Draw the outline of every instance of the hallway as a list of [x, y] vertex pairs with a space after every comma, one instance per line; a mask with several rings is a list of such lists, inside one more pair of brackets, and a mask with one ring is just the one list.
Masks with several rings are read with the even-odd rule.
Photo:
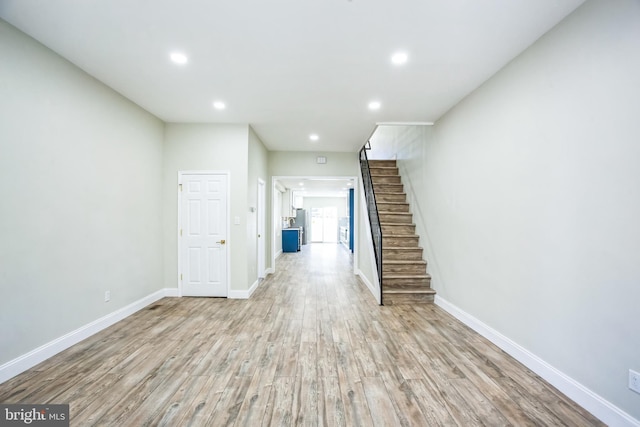
[[278, 258], [276, 273], [264, 280], [249, 301], [208, 298], [165, 298], [0, 386], [0, 402], [70, 403], [72, 425], [138, 426], [142, 425], [197, 426], [315, 425], [340, 426], [528, 425], [602, 425], [597, 420], [493, 345], [433, 305], [379, 307], [366, 287], [352, 275], [351, 254], [339, 244], [312, 244], [297, 253], [286, 253]]

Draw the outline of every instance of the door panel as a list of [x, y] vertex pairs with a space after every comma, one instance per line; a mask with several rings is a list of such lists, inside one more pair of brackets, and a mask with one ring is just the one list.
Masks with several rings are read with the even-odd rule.
[[201, 276], [200, 248], [190, 247], [188, 250], [188, 278], [189, 283], [194, 284], [199, 284], [201, 280], [200, 278]]
[[209, 236], [216, 236], [221, 234], [221, 229], [220, 214], [219, 216], [220, 208], [220, 202], [217, 200], [208, 200], [207, 208], [208, 230]]
[[213, 284], [220, 282], [221, 278], [221, 266], [215, 261], [221, 255], [219, 254], [220, 248], [208, 248], [208, 269], [209, 267], [208, 276], [208, 283]]
[[181, 287], [182, 295], [189, 296], [227, 296], [227, 248], [226, 244], [227, 216], [227, 175], [205, 174], [203, 175], [182, 175], [183, 187], [186, 191], [181, 192], [181, 218], [183, 218], [181, 243], [180, 247], [182, 265], [178, 268], [182, 274]]
[[[187, 224], [188, 235], [194, 237], [200, 236], [200, 200], [189, 200], [188, 203], [188, 226]], [[191, 193], [194, 194], [194, 192]]]

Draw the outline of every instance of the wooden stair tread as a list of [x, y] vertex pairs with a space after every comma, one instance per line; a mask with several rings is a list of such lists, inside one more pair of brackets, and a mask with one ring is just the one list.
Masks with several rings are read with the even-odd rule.
[[391, 290], [403, 290], [410, 291], [417, 290], [432, 289], [429, 283], [397, 283], [390, 285], [386, 284], [384, 289]]
[[397, 214], [401, 213], [407, 215], [412, 214], [410, 211], [410, 206], [407, 204], [395, 203], [397, 204], [391, 204], [384, 202], [378, 202], [377, 205], [379, 214]]
[[426, 264], [426, 261], [422, 260], [385, 260], [387, 261], [383, 261], [383, 265], [386, 264], [392, 265], [411, 264]]
[[383, 294], [435, 294], [436, 292], [434, 289], [430, 288], [426, 288], [422, 289], [385, 289], [383, 290]]
[[419, 250], [423, 250], [423, 248], [419, 246], [406, 246], [404, 247], [400, 246], [396, 246], [392, 247], [383, 247], [383, 251], [384, 249], [395, 250], [409, 250], [414, 251]]
[[[395, 222], [391, 222], [391, 224], [395, 224], [412, 225], [412, 223], [408, 222], [401, 222], [402, 220], [407, 221], [413, 219], [406, 216], [408, 215], [402, 216], [388, 216], [388, 213], [379, 212], [378, 214], [381, 219], [384, 219], [388, 222], [381, 222], [381, 226], [383, 224], [389, 224], [388, 220], [389, 221], [393, 220]], [[410, 215], [412, 214], [407, 214]]]
[[414, 275], [387, 273], [388, 274], [383, 273], [383, 279], [430, 279], [431, 277], [430, 275], [426, 274], [414, 274]]

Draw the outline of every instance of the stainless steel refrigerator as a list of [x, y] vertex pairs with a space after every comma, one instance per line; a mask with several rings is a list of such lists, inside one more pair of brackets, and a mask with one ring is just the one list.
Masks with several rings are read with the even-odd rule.
[[307, 228], [308, 221], [307, 218], [307, 210], [299, 208], [295, 210], [295, 219], [291, 227], [299, 227], [303, 230], [302, 237], [302, 244], [305, 245], [307, 244], [308, 233], [309, 231]]

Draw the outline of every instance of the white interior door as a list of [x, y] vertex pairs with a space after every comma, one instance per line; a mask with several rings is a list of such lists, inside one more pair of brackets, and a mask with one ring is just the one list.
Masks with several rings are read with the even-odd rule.
[[266, 189], [265, 182], [259, 179], [258, 182], [258, 196], [257, 219], [258, 223], [257, 228], [258, 237], [257, 242], [257, 272], [259, 278], [263, 278], [266, 276], [265, 271], [265, 263], [266, 265], [265, 257], [266, 251], [265, 240], [266, 208]]
[[181, 204], [180, 247], [181, 253], [179, 271], [181, 279], [181, 294], [185, 296], [205, 296], [226, 297], [228, 293], [227, 278], [227, 196], [227, 174], [204, 174], [198, 175], [184, 174], [182, 178]]

